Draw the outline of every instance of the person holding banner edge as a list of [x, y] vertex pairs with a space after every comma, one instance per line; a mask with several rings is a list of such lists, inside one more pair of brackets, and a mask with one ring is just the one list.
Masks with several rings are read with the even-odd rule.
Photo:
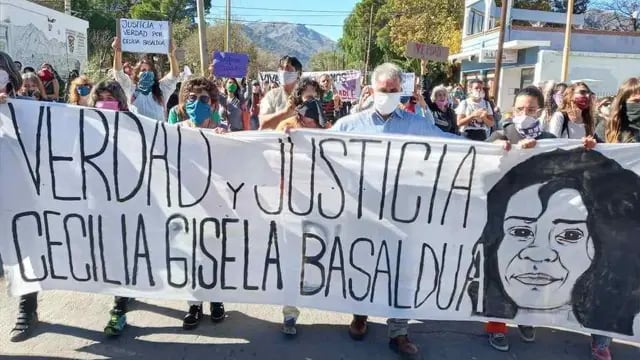
[[[34, 292], [20, 296], [18, 312], [16, 323], [10, 333], [10, 341], [15, 342], [20, 342], [28, 339], [31, 334], [34, 327], [38, 322], [37, 308], [38, 296], [38, 292]], [[15, 64], [11, 57], [6, 53], [0, 51], [0, 104], [4, 104], [9, 98], [16, 98], [17, 92], [22, 86], [22, 78], [19, 71], [15, 68]], [[29, 97], [24, 99], [34, 99]]]
[[152, 59], [145, 56], [138, 63], [134, 68], [131, 77], [124, 73], [122, 61], [122, 52], [120, 39], [117, 36], [112, 44], [114, 52], [113, 75], [115, 79], [122, 87], [129, 100], [129, 107], [131, 111], [137, 114], [149, 117], [158, 121], [165, 121], [165, 110], [167, 101], [175, 89], [180, 70], [179, 71], [178, 61], [175, 55], [175, 44], [171, 41], [170, 46], [169, 59], [170, 71], [164, 78], [160, 79], [159, 74]]
[[[329, 131], [335, 131], [361, 133], [388, 133], [442, 137], [456, 139], [461, 139], [458, 135], [443, 132], [430, 121], [418, 115], [398, 109], [402, 92], [401, 86], [402, 82], [402, 71], [397, 65], [390, 63], [385, 63], [376, 67], [371, 76], [371, 81], [373, 89], [373, 109], [346, 116], [338, 121]], [[389, 346], [394, 352], [411, 359], [420, 359], [420, 350], [408, 337], [408, 319], [387, 319], [388, 326]], [[349, 335], [355, 340], [363, 340], [368, 331], [367, 315], [355, 315], [349, 327]]]

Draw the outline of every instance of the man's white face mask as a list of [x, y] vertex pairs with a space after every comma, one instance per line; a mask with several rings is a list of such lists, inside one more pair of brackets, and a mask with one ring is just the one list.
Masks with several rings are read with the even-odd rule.
[[400, 103], [400, 99], [402, 96], [402, 92], [390, 93], [386, 93], [378, 91], [374, 91], [374, 108], [379, 114], [384, 115], [388, 115], [392, 113], [396, 109]]

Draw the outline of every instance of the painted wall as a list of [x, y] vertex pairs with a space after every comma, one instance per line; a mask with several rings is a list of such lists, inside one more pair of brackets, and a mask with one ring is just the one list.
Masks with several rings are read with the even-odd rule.
[[23, 0], [0, 0], [0, 49], [10, 54], [14, 60], [20, 61], [25, 66], [31, 66], [38, 69], [44, 61], [51, 63], [61, 76], [66, 76], [70, 70], [77, 68], [84, 69], [87, 61], [87, 36], [88, 22], [84, 20]]
[[[590, 53], [572, 52], [569, 61], [569, 80], [586, 79], [598, 80], [596, 81], [587, 83], [595, 93], [601, 96], [615, 94], [618, 88], [624, 81], [630, 77], [640, 77], [640, 55]], [[547, 80], [559, 80], [561, 75], [562, 53], [555, 51], [549, 51], [545, 50], [540, 52], [539, 57], [539, 61], [536, 67], [536, 71], [534, 83]]]
[[[615, 53], [620, 53], [635, 54], [640, 53], [640, 36], [617, 34], [603, 34], [581, 33], [573, 32], [571, 39], [571, 51], [590, 52]], [[516, 29], [511, 29], [509, 36], [509, 40], [547, 40], [551, 42], [551, 46], [547, 49], [561, 51], [564, 45], [564, 31], [536, 31]]]

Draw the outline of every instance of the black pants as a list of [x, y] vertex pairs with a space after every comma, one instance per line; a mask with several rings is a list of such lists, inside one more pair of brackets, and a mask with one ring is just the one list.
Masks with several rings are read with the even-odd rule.
[[38, 292], [35, 292], [27, 294], [21, 296], [19, 302], [20, 311], [22, 312], [26, 312], [28, 313], [37, 311]]

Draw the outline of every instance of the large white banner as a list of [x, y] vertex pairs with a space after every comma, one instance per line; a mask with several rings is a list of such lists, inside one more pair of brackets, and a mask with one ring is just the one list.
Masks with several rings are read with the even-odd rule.
[[329, 131], [295, 131], [289, 136], [271, 131], [218, 136], [207, 130], [178, 127], [129, 114], [44, 103], [14, 101], [0, 106], [1, 131], [0, 144], [0, 249], [13, 295], [48, 289], [63, 289], [148, 298], [188, 299], [297, 305], [343, 312], [402, 318], [483, 321], [491, 319], [520, 324], [555, 326], [640, 341], [640, 180], [639, 145], [598, 146], [598, 151], [585, 151], [576, 141], [541, 142], [535, 150], [504, 152], [499, 146], [463, 140], [445, 142], [436, 138], [337, 134]]
[[[357, 70], [342, 70], [340, 71], [310, 72], [303, 72], [302, 77], [309, 77], [319, 81], [321, 75], [328, 74], [332, 77], [335, 93], [340, 96], [343, 100], [348, 101], [358, 100], [361, 92], [361, 71]], [[278, 74], [277, 72], [260, 72], [259, 74], [261, 86], [266, 89], [267, 83], [279, 83]]]

